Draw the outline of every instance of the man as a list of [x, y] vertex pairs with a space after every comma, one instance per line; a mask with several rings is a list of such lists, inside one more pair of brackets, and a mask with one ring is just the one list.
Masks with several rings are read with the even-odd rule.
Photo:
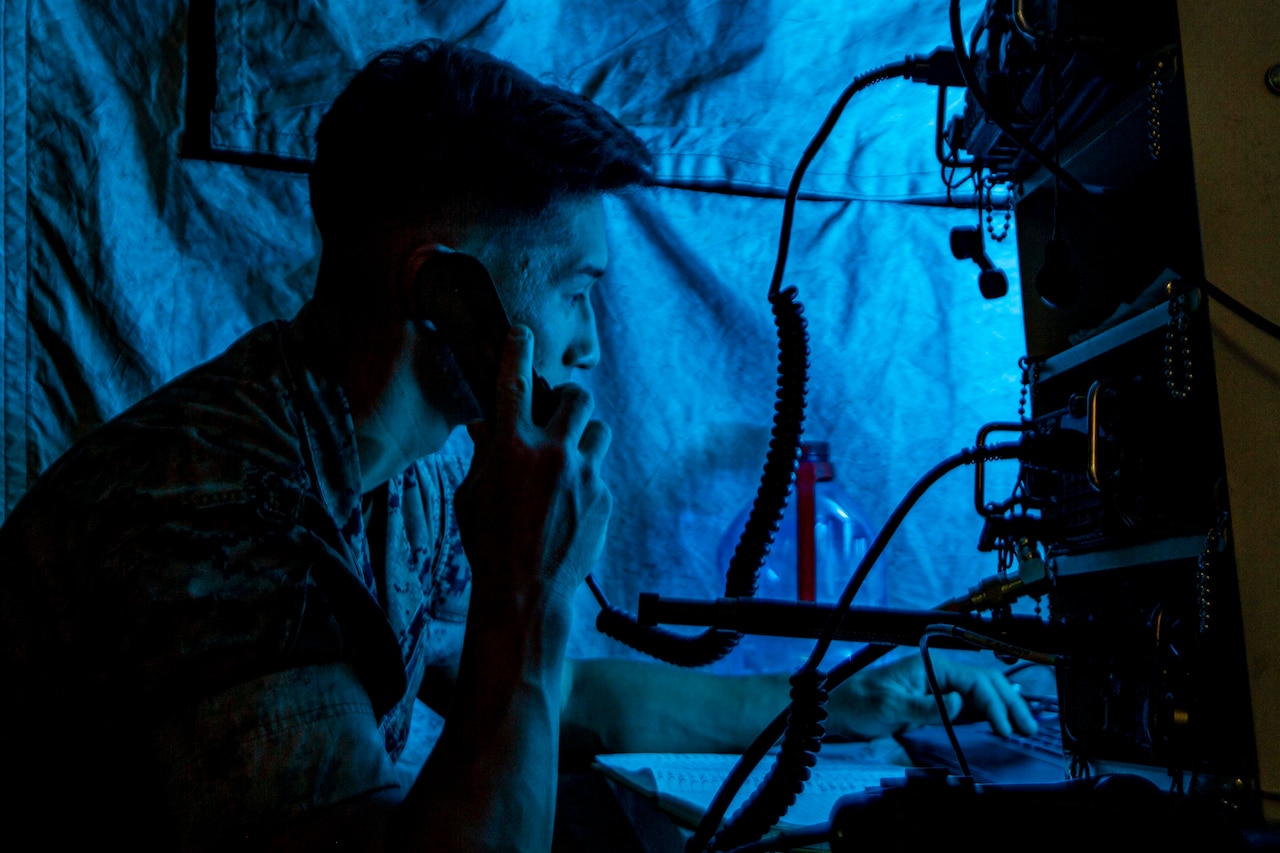
[[[311, 198], [324, 247], [315, 295], [294, 320], [262, 326], [79, 442], [40, 479], [0, 531], [5, 567], [0, 594], [7, 681], [14, 686], [3, 726], [12, 767], [20, 768], [32, 808], [56, 801], [70, 818], [46, 829], [50, 834], [213, 849], [248, 846], [541, 850], [550, 845], [558, 756], [598, 750], [740, 750], [785, 703], [785, 680], [725, 679], [632, 661], [569, 661], [565, 655], [574, 593], [600, 553], [612, 504], [599, 472], [611, 435], [572, 376], [600, 358], [589, 292], [608, 264], [601, 197], [650, 180], [645, 147], [602, 109], [478, 52], [432, 40], [375, 58], [337, 99], [319, 128]], [[458, 252], [477, 258], [492, 275], [514, 323], [497, 369], [495, 416], [480, 421], [480, 407], [423, 310], [431, 288], [459, 285]], [[836, 693], [834, 728], [844, 735], [872, 736], [937, 714], [914, 663], [870, 672]], [[1024, 704], [998, 675], [944, 666], [942, 688], [966, 694], [1000, 731], [1035, 727]], [[418, 779], [409, 787], [397, 771], [416, 695], [446, 714], [447, 722]], [[466, 479], [434, 453], [464, 424], [476, 445]], [[544, 427], [530, 417], [533, 369], [557, 387], [556, 409]]]

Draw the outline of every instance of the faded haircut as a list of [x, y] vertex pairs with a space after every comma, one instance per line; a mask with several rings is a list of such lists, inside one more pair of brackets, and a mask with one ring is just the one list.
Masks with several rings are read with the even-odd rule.
[[458, 225], [493, 223], [536, 216], [560, 197], [617, 191], [652, 181], [651, 156], [643, 143], [608, 112], [581, 95], [539, 81], [513, 65], [482, 52], [435, 38], [377, 54], [351, 81], [324, 116], [316, 133], [316, 153], [309, 179], [313, 212], [326, 245], [356, 238], [379, 224], [446, 217]]

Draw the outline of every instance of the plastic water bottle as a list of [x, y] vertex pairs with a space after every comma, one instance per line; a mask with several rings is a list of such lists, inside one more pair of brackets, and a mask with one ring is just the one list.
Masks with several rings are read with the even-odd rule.
[[[854, 499], [836, 482], [827, 441], [804, 442], [796, 481], [774, 543], [759, 575], [757, 598], [835, 603], [866, 551], [873, 533]], [[735, 672], [793, 672], [805, 663], [816, 642], [811, 639], [746, 635], [727, 661], [726, 671]], [[726, 571], [752, 508], [749, 502], [723, 535], [718, 550], [718, 565]], [[887, 589], [882, 575], [873, 569], [855, 596], [855, 606], [887, 606]], [[823, 661], [827, 669], [860, 645], [854, 643], [834, 643]]]

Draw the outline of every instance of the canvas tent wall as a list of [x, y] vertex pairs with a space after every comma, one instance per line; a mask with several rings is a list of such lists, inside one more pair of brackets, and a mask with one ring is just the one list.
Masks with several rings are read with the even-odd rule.
[[[536, 75], [591, 96], [636, 130], [652, 146], [664, 187], [609, 201], [610, 273], [596, 295], [604, 360], [589, 382], [616, 434], [606, 473], [616, 494], [610, 544], [597, 574], [613, 600], [632, 608], [640, 590], [707, 598], [722, 585], [715, 550], [721, 533], [755, 489], [766, 445], [774, 381], [774, 334], [765, 298], [789, 172], [835, 97], [856, 73], [946, 43], [946, 5], [939, 0], [886, 3], [752, 0], [570, 3], [563, 0], [345, 2], [7, 0], [3, 6], [3, 272], [3, 510], [10, 510], [37, 475], [75, 440], [174, 375], [210, 357], [255, 324], [292, 315], [309, 294], [321, 248], [309, 214], [305, 173], [315, 123], [346, 77], [380, 47], [433, 35], [456, 38], [514, 61]], [[894, 81], [860, 94], [810, 171], [797, 218], [787, 282], [799, 287], [811, 322], [813, 375], [807, 435], [831, 441], [840, 478], [878, 526], [917, 475], [972, 440], [981, 423], [1016, 415], [1022, 342], [1017, 293], [990, 303], [978, 295], [973, 264], [953, 261], [946, 246], [949, 227], [978, 222], [975, 210], [942, 206], [943, 187], [933, 152], [935, 89]], [[967, 478], [955, 474], [926, 498], [883, 560], [892, 604], [926, 605], [953, 594], [995, 567], [973, 549], [979, 532]], [[593, 604], [585, 593], [574, 648], [581, 653], [621, 653], [591, 629]], [[1013, 268], [1011, 240], [990, 247], [997, 262]], [[469, 452], [462, 438], [448, 452]]]

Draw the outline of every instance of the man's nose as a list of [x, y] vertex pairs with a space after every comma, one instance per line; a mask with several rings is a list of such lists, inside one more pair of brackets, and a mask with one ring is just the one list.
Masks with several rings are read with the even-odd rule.
[[595, 367], [600, 361], [600, 351], [596, 323], [593, 313], [588, 322], [585, 322], [566, 350], [564, 357], [564, 364], [571, 368], [589, 370]]

